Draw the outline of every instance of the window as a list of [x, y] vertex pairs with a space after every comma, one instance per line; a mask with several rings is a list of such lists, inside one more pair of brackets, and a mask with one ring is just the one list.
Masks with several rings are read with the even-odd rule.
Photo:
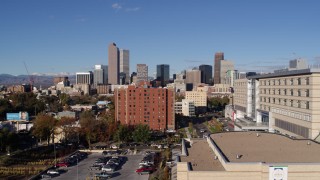
[[287, 95], [287, 89], [284, 89], [284, 95]]
[[304, 80], [306, 80], [306, 85], [309, 85], [309, 78], [308, 77]]
[[306, 97], [309, 97], [309, 90], [307, 88], [306, 93]]
[[290, 100], [290, 106], [293, 107], [293, 100]]
[[291, 89], [290, 92], [291, 96], [293, 96], [293, 89]]
[[301, 85], [301, 78], [299, 78], [297, 79], [298, 85]]
[[290, 81], [290, 85], [293, 85], [293, 79], [291, 77]]
[[301, 108], [301, 102], [298, 100], [297, 102], [298, 108]]
[[298, 90], [298, 96], [301, 96], [301, 92], [302, 91]]
[[309, 101], [307, 101], [306, 104], [306, 109], [309, 109]]

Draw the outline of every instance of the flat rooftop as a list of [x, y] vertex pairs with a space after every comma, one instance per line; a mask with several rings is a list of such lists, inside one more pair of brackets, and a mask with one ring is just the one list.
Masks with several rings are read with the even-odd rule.
[[214, 160], [215, 155], [213, 151], [209, 146], [208, 142], [204, 139], [198, 140], [191, 139], [191, 143], [189, 144], [192, 146], [187, 146], [188, 156], [180, 156], [181, 162], [190, 162], [190, 164], [192, 168], [192, 170], [197, 171], [223, 171], [225, 170], [221, 164], [219, 160]]
[[[307, 140], [294, 140], [284, 136], [276, 134], [268, 133], [256, 132], [250, 131], [252, 132], [233, 132], [214, 134], [210, 136], [216, 144], [221, 150], [229, 162], [255, 162], [278, 163], [320, 163], [320, 144]], [[237, 155], [242, 156], [237, 160]], [[257, 133], [260, 135], [257, 137]]]

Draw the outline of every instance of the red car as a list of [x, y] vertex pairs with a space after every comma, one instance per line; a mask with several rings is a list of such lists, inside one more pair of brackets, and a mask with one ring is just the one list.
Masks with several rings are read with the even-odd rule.
[[145, 174], [149, 174], [153, 172], [154, 170], [154, 168], [152, 167], [143, 167], [138, 169], [137, 168], [136, 173], [138, 173], [140, 175]]
[[56, 165], [56, 167], [68, 167], [71, 165], [67, 162], [58, 162]]

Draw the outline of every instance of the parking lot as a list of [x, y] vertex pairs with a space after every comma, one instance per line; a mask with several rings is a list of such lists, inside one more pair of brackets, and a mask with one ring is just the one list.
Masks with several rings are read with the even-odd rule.
[[[63, 169], [67, 170], [66, 172], [61, 174], [58, 176], [53, 178], [53, 179], [58, 180], [81, 180], [94, 179], [95, 172], [96, 173], [100, 172], [99, 170], [95, 170], [90, 168], [93, 164], [98, 158], [105, 157], [100, 153], [92, 153], [85, 159], [79, 162], [78, 165], [74, 165]], [[126, 155], [126, 160], [122, 166], [118, 170], [114, 172], [112, 179], [116, 179], [121, 180], [119, 179], [141, 180], [147, 180], [149, 176], [150, 175], [138, 175], [135, 171], [139, 166], [139, 162], [143, 159], [144, 155]]]

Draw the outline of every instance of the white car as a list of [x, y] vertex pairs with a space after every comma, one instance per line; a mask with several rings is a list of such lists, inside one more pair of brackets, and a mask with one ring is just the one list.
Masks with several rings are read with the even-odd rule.
[[54, 175], [59, 175], [60, 174], [59, 171], [52, 169], [50, 170], [49, 171], [48, 169], [47, 174]]
[[103, 166], [102, 165], [101, 171], [106, 172], [114, 172], [116, 168], [116, 166], [114, 165], [110, 165], [112, 164], [108, 165], [110, 164]]
[[200, 129], [200, 132], [203, 133], [207, 130], [204, 129]]

